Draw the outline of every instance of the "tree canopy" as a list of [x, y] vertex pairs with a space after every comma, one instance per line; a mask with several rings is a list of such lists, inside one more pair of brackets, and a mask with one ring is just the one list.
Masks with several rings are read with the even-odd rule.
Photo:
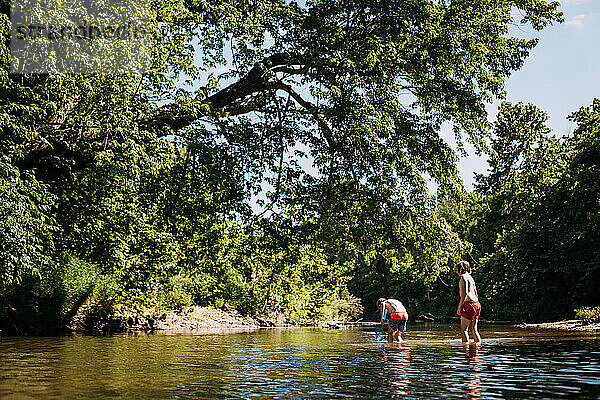
[[[382, 281], [397, 282], [386, 286], [388, 296], [414, 284], [416, 295], [423, 297], [446, 268], [470, 247], [428, 191], [430, 180], [439, 185], [439, 195], [457, 199], [464, 194], [457, 172], [457, 154], [439, 134], [442, 123], [451, 124], [461, 145], [466, 139], [483, 151], [490, 129], [484, 104], [504, 95], [504, 80], [521, 67], [537, 41], [511, 36], [510, 25], [523, 24], [538, 30], [563, 19], [557, 3], [540, 0], [460, 0], [310, 1], [306, 2], [193, 0], [156, 3], [150, 31], [154, 53], [152, 69], [142, 74], [10, 74], [8, 2], [4, 1], [0, 18], [0, 148], [7, 173], [1, 178], [4, 197], [26, 204], [31, 210], [5, 208], [7, 232], [25, 231], [35, 257], [50, 257], [44, 265], [3, 245], [2, 275], [14, 273], [15, 262], [27, 270], [33, 283], [80, 266], [101, 281], [92, 297], [117, 299], [110, 304], [195, 304], [231, 302], [249, 311], [295, 310], [299, 319], [325, 313], [338, 297], [347, 299], [346, 282], [368, 305]], [[512, 161], [498, 153], [498, 174]], [[532, 127], [532, 141], [544, 133]]]

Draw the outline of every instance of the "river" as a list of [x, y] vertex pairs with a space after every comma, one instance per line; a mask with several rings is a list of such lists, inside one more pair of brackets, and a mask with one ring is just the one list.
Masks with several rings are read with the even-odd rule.
[[525, 330], [506, 325], [481, 325], [481, 333], [484, 339], [482, 346], [462, 346], [456, 325], [412, 323], [401, 346], [377, 341], [373, 328], [356, 328], [337, 330], [303, 328], [248, 331], [209, 331], [193, 334], [122, 334], [105, 336], [21, 337], [0, 337], [0, 399], [216, 399], [220, 398], [269, 399], [348, 398], [355, 399], [430, 398], [562, 398], [600, 399], [600, 334], [586, 333]]

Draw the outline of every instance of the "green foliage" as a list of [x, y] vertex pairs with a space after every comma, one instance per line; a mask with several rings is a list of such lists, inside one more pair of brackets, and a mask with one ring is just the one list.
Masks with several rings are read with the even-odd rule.
[[41, 268], [37, 276], [22, 276], [19, 284], [4, 290], [0, 299], [0, 321], [10, 332], [23, 333], [61, 332], [76, 314], [94, 308], [94, 312], [103, 307], [107, 307], [105, 281], [95, 266], [69, 255], [60, 255], [57, 259]]
[[47, 310], [44, 314], [53, 315], [56, 319], [65, 323], [79, 311], [79, 309], [94, 291], [96, 285], [100, 278], [100, 273], [96, 267], [86, 262], [69, 255], [63, 255], [58, 260], [54, 267], [48, 270], [43, 272], [39, 287], [40, 293], [51, 310]]
[[195, 304], [200, 305], [206, 305], [210, 304], [209, 299], [214, 296], [215, 278], [210, 275], [201, 273], [186, 275], [176, 275], [170, 278], [168, 284], [158, 288], [158, 291], [163, 294], [160, 307], [164, 309], [169, 309], [180, 310], [184, 308]]
[[600, 307], [582, 307], [574, 311], [577, 318], [587, 323], [600, 323]]
[[53, 251], [52, 231], [55, 230], [54, 221], [50, 214], [51, 208], [54, 204], [54, 197], [48, 193], [47, 186], [37, 181], [31, 173], [27, 172], [21, 173], [5, 159], [0, 159], [0, 218], [2, 222], [0, 226], [0, 291], [9, 290], [26, 280], [35, 279], [40, 276], [41, 269], [46, 267], [50, 262], [49, 252]]
[[597, 144], [600, 131], [599, 117], [600, 104], [597, 99], [591, 107], [582, 109], [571, 117], [578, 125], [573, 136], [559, 139], [548, 136], [548, 129], [544, 126], [547, 116], [532, 106], [504, 104], [500, 110], [490, 157], [490, 174], [479, 179], [478, 193], [475, 197], [477, 206], [465, 217], [469, 226], [464, 237], [474, 244], [474, 253], [482, 265], [476, 278], [490, 317], [502, 319], [543, 320], [562, 318], [571, 313], [574, 307], [584, 301], [592, 304], [600, 302], [597, 288], [600, 283], [600, 260], [596, 251], [599, 241], [600, 194]]
[[301, 324], [314, 324], [321, 321], [355, 321], [362, 315], [364, 310], [361, 300], [349, 292], [347, 288], [343, 286], [339, 286], [333, 290], [326, 290], [320, 287], [316, 287], [302, 293], [298, 293], [301, 297], [299, 301], [294, 301], [289, 308], [287, 316], [291, 321]]
[[98, 275], [93, 287], [93, 290], [86, 301], [79, 310], [79, 314], [85, 317], [89, 317], [103, 321], [109, 320], [112, 318], [116, 308], [121, 298], [122, 286], [120, 282], [118, 282], [114, 276]]
[[[509, 36], [515, 8], [524, 16], [521, 22], [538, 29], [562, 19], [557, 3], [539, 0], [415, 1], [308, 1], [305, 6], [278, 0], [263, 1], [252, 7], [233, 0], [212, 2], [176, 1], [155, 4], [151, 27], [154, 65], [147, 74], [9, 74], [9, 20], [6, 6], [0, 15], [0, 157], [0, 290], [3, 310], [32, 309], [45, 302], [48, 319], [61, 326], [75, 312], [102, 318], [149, 310], [178, 309], [191, 305], [232, 304], [250, 314], [284, 314], [301, 323], [321, 318], [354, 318], [360, 309], [357, 298], [370, 305], [381, 294], [413, 299], [414, 307], [427, 307], [434, 289], [448, 272], [448, 265], [470, 249], [456, 223], [465, 212], [451, 209], [462, 195], [457, 170], [457, 156], [439, 135], [440, 124], [447, 122], [481, 149], [489, 130], [484, 103], [504, 95], [504, 79], [520, 67], [536, 43]], [[6, 321], [24, 331], [35, 319], [6, 311]], [[498, 153], [498, 174], [505, 174], [513, 151], [523, 151], [519, 146]], [[431, 197], [426, 186], [431, 179], [440, 186], [440, 196]], [[562, 159], [549, 145], [530, 149]], [[520, 127], [534, 112], [515, 122]], [[537, 125], [529, 127], [536, 141]], [[521, 139], [504, 134], [506, 142]], [[514, 128], [508, 118], [506, 132]], [[502, 215], [503, 203], [494, 208]]]

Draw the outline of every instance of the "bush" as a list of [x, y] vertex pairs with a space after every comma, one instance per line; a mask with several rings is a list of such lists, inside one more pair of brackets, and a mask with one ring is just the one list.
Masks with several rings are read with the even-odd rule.
[[95, 266], [70, 255], [63, 255], [41, 267], [36, 275], [22, 275], [19, 285], [13, 285], [0, 292], [0, 327], [4, 327], [7, 331], [20, 334], [54, 332], [62, 332], [79, 311], [85, 309], [84, 304], [88, 304], [91, 297], [99, 288], [99, 284], [104, 278]]
[[179, 311], [186, 307], [193, 305], [193, 294], [196, 282], [190, 277], [180, 275], [176, 275], [169, 278], [169, 282], [161, 288], [161, 293], [159, 296], [158, 306], [160, 309], [177, 310]]
[[287, 303], [285, 311], [289, 319], [295, 323], [304, 324], [313, 324], [323, 321], [355, 321], [363, 312], [363, 307], [360, 299], [350, 294], [347, 288], [342, 286], [331, 288], [325, 288], [318, 286], [311, 290], [308, 288], [299, 288], [296, 298]]
[[600, 323], [600, 306], [592, 308], [593, 307], [582, 307], [575, 310], [576, 317], [586, 323]]
[[321, 313], [325, 319], [333, 320], [350, 321], [356, 320], [364, 311], [361, 300], [350, 293], [346, 287], [341, 287], [339, 289], [326, 299], [325, 303], [321, 309]]
[[6, 163], [5, 159], [0, 156], [0, 222], [0, 287], [0, 291], [5, 292], [16, 290], [25, 283], [39, 279], [42, 268], [46, 267], [52, 262], [48, 254], [52, 252], [52, 235], [56, 229], [53, 219], [48, 216], [55, 199], [48, 191], [46, 185], [38, 183], [32, 173], [20, 173], [18, 169]]
[[115, 307], [119, 300], [119, 296], [122, 290], [121, 285], [111, 276], [98, 275], [92, 292], [80, 310], [80, 313], [87, 317], [92, 317], [104, 320], [110, 319], [114, 317]]
[[52, 325], [56, 328], [67, 325], [71, 320], [81, 309], [85, 309], [84, 304], [88, 304], [99, 283], [103, 278], [96, 266], [71, 255], [64, 254], [49, 268], [42, 270], [41, 279], [39, 285], [39, 292], [42, 298], [42, 313], [48, 325]]

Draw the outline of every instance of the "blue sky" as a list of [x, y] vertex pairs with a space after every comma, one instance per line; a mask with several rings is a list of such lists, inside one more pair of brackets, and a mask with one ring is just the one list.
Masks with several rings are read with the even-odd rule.
[[[591, 105], [593, 99], [600, 96], [600, 0], [562, 0], [561, 8], [565, 15], [565, 22], [548, 27], [541, 32], [537, 32], [532, 29], [515, 29], [512, 33], [521, 37], [536, 37], [541, 39], [521, 70], [514, 73], [506, 83], [507, 100], [515, 103], [519, 102], [535, 104], [550, 115], [549, 125], [555, 135], [571, 134], [575, 126], [567, 120], [567, 116], [581, 107]], [[488, 169], [485, 160], [474, 155], [472, 148], [467, 146], [470, 156], [460, 160], [459, 169], [467, 190], [472, 190], [473, 172], [484, 172]], [[494, 120], [498, 103], [488, 106], [490, 120]], [[451, 135], [447, 131], [444, 136]]]

